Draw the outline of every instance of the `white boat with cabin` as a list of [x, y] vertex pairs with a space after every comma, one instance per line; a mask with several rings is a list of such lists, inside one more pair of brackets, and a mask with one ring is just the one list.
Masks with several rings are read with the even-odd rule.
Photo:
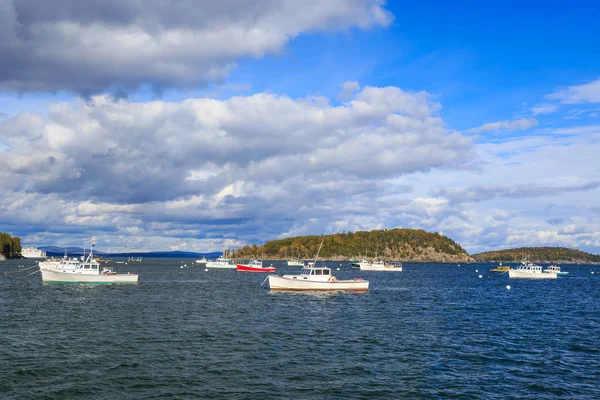
[[28, 259], [33, 258], [45, 258], [47, 257], [46, 252], [45, 250], [37, 249], [37, 248], [33, 246], [29, 246], [27, 247], [22, 247], [21, 252], [21, 256]]
[[304, 261], [298, 260], [288, 260], [287, 263], [288, 266], [300, 266], [304, 267], [305, 266]]
[[553, 273], [558, 275], [556, 276], [566, 276], [570, 273], [566, 271], [561, 271], [561, 267], [557, 265], [549, 265], [545, 270], [544, 268], [543, 273]]
[[232, 260], [224, 255], [224, 256], [219, 257], [215, 260], [209, 261], [206, 262], [206, 268], [213, 268], [232, 269], [236, 269], [236, 264], [234, 264]]
[[304, 267], [299, 275], [285, 275], [281, 276], [273, 275], [268, 275], [269, 286], [271, 291], [349, 291], [364, 292], [368, 291], [369, 285], [369, 281], [360, 278], [356, 278], [351, 280], [338, 280], [332, 274], [330, 268], [324, 267], [315, 267], [311, 265]]
[[344, 291], [367, 292], [369, 287], [369, 281], [359, 278], [348, 280], [338, 280], [332, 273], [330, 268], [326, 267], [316, 267], [316, 261], [321, 248], [323, 244], [324, 236], [316, 256], [314, 263], [310, 263], [302, 269], [301, 273], [297, 275], [282, 275], [284, 276], [272, 275], [267, 276], [269, 287], [271, 291]]
[[515, 269], [510, 269], [508, 272], [510, 278], [535, 279], [556, 279], [558, 274], [554, 273], [544, 273], [541, 266], [532, 263], [527, 261], [523, 261], [522, 264]]
[[73, 283], [96, 284], [138, 284], [138, 275], [129, 273], [125, 274], [117, 274], [110, 268], [104, 268], [100, 272], [100, 265], [93, 257], [91, 250], [89, 255], [81, 260], [76, 258], [69, 258], [65, 257], [59, 260], [52, 260], [38, 263], [42, 278], [43, 283]]
[[367, 262], [361, 261], [359, 264], [360, 270], [365, 271], [379, 271], [398, 272], [402, 272], [403, 267], [401, 262], [389, 262], [379, 261]]
[[204, 257], [202, 257], [202, 259], [195, 260], [195, 263], [198, 264], [205, 264], [207, 263], [207, 259]]

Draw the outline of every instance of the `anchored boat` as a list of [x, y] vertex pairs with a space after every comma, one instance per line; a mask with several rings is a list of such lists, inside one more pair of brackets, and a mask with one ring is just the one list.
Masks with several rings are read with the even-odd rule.
[[369, 287], [369, 281], [360, 278], [356, 278], [351, 280], [338, 280], [332, 274], [330, 268], [316, 267], [312, 263], [308, 266], [305, 266], [299, 275], [282, 275], [284, 276], [268, 275], [269, 286], [271, 291], [346, 291], [367, 292]]
[[557, 275], [558, 276], [566, 276], [570, 273], [566, 271], [561, 271], [561, 267], [557, 265], [549, 265], [545, 270], [544, 268], [543, 273], [552, 273]]
[[250, 264], [238, 264], [236, 265], [237, 271], [248, 272], [275, 272], [276, 268], [272, 265], [271, 265], [267, 267], [263, 266], [263, 265], [262, 261], [257, 260], [253, 260]]
[[497, 267], [490, 269], [490, 272], [496, 272], [503, 273], [507, 272], [511, 269], [510, 266], [503, 266], [501, 262]]
[[236, 266], [230, 258], [228, 258], [227, 251], [226, 249], [223, 254], [223, 256], [221, 256], [214, 260], [210, 261], [205, 261], [206, 265], [206, 268], [213, 268], [230, 269], [234, 269], [237, 267]]
[[369, 262], [361, 261], [359, 264], [360, 270], [365, 271], [391, 271], [402, 272], [403, 267], [401, 262], [389, 262], [387, 263], [383, 261], [377, 261]]
[[[64, 259], [41, 262], [38, 264], [42, 277], [43, 283], [74, 283], [97, 284], [138, 284], [138, 275], [129, 273], [125, 274], [117, 274], [110, 268], [105, 268], [100, 272], [100, 264], [93, 257], [91, 250], [89, 255], [81, 260], [74, 258], [67, 258], [65, 255]], [[92, 246], [96, 243], [92, 242]]]
[[539, 266], [527, 261], [523, 261], [522, 264], [515, 269], [510, 269], [508, 272], [510, 278], [538, 279], [556, 279], [558, 274], [554, 273], [544, 273], [541, 266]]
[[299, 275], [285, 275], [281, 276], [273, 275], [268, 276], [269, 287], [271, 291], [347, 291], [364, 292], [368, 291], [369, 286], [369, 282], [361, 278], [357, 278], [350, 280], [339, 280], [331, 274], [331, 269], [326, 267], [315, 267], [316, 262], [324, 240], [324, 236], [315, 257], [315, 263], [311, 262], [303, 268]]

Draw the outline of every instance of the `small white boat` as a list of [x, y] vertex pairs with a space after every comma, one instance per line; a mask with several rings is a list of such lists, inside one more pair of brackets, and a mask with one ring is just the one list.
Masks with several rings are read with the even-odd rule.
[[128, 262], [142, 262], [142, 257], [140, 256], [141, 257], [133, 258], [135, 257], [130, 257], [128, 258]]
[[207, 263], [207, 259], [204, 257], [201, 258], [203, 259], [196, 260], [195, 263], [198, 264], [205, 264]]
[[253, 260], [248, 264], [236, 264], [237, 271], [250, 272], [275, 272], [276, 268], [272, 264], [269, 266], [263, 266], [263, 262], [260, 260]]
[[304, 267], [304, 261], [298, 260], [288, 260], [287, 263], [288, 266], [300, 266]]
[[233, 263], [231, 259], [224, 257], [219, 257], [215, 260], [206, 262], [206, 268], [215, 268], [232, 269], [236, 269], [236, 264]]
[[558, 274], [554, 273], [544, 273], [541, 266], [539, 266], [527, 261], [523, 261], [522, 264], [515, 269], [508, 270], [509, 278], [537, 279], [556, 279]]
[[282, 275], [284, 276], [272, 275], [267, 276], [269, 287], [271, 291], [344, 291], [367, 292], [369, 287], [369, 282], [361, 278], [357, 278], [350, 280], [338, 280], [332, 274], [330, 268], [324, 267], [316, 267], [315, 265], [320, 251], [323, 244], [324, 236], [314, 261], [316, 262], [311, 262], [303, 268], [299, 275]]
[[563, 271], [561, 271], [561, 267], [557, 265], [549, 265], [545, 270], [544, 268], [543, 273], [552, 273], [557, 275], [558, 276], [566, 276], [570, 273], [569, 272]]
[[402, 262], [387, 262], [381, 261], [367, 262], [361, 261], [359, 264], [360, 270], [365, 271], [391, 271], [402, 272]]
[[138, 275], [129, 273], [127, 274], [117, 274], [110, 268], [105, 268], [100, 272], [100, 264], [93, 259], [92, 250], [86, 259], [80, 260], [73, 258], [70, 259], [66, 257], [58, 261], [55, 260], [42, 262], [38, 264], [42, 277], [43, 283], [74, 283], [97, 284], [138, 284]]

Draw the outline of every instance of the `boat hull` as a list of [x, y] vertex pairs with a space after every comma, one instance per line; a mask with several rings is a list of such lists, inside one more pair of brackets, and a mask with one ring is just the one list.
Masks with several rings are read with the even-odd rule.
[[278, 275], [269, 275], [269, 286], [271, 291], [342, 291], [367, 292], [369, 287], [369, 282], [364, 280], [341, 280], [333, 282], [325, 281], [315, 281], [277, 276]]
[[236, 266], [231, 264], [223, 264], [219, 263], [207, 262], [206, 264], [206, 268], [225, 269], [236, 269]]
[[236, 267], [237, 271], [250, 272], [276, 272], [276, 268], [274, 267], [256, 267], [247, 265], [237, 264]]
[[360, 266], [360, 270], [363, 271], [378, 271], [397, 272], [402, 272], [402, 266], [396, 267], [376, 266]]
[[70, 273], [54, 271], [44, 269], [40, 269], [42, 276], [42, 281], [45, 283], [63, 283], [86, 284], [137, 284], [139, 275], [135, 274], [94, 275], [88, 274]]
[[509, 278], [530, 279], [557, 279], [557, 274], [551, 273], [534, 273], [524, 272], [512, 269], [508, 271], [509, 277]]

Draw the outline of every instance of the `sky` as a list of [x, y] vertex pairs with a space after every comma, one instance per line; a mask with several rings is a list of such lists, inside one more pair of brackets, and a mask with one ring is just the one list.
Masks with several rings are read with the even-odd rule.
[[20, 237], [23, 245], [81, 246], [95, 236], [98, 249], [106, 251], [218, 251], [293, 236], [378, 229], [409, 228], [441, 233], [460, 243], [469, 253], [527, 246], [564, 246], [600, 254], [600, 51], [600, 6], [596, 1], [544, 2], [501, 1], [409, 2], [374, 0], [223, 0], [219, 2], [191, 0], [103, 0], [85, 4], [77, 0], [0, 0], [0, 230]]

